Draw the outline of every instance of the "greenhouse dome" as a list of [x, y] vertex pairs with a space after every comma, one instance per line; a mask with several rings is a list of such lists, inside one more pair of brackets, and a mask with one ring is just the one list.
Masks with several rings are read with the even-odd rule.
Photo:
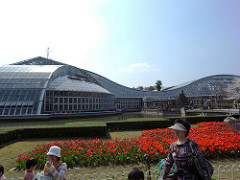
[[71, 114], [85, 112], [96, 112], [122, 110], [129, 111], [134, 111], [149, 107], [161, 107], [169, 105], [170, 101], [178, 99], [181, 93], [191, 100], [191, 104], [198, 106], [202, 98], [204, 102], [224, 100], [224, 98], [231, 103], [240, 97], [240, 76], [236, 75], [215, 75], [206, 77], [167, 88], [160, 91], [144, 91], [138, 90], [124, 86], [98, 74], [63, 63], [53, 60], [40, 57], [34, 58], [14, 63], [10, 65], [4, 65], [0, 66], [0, 116], [13, 116], [57, 114]]

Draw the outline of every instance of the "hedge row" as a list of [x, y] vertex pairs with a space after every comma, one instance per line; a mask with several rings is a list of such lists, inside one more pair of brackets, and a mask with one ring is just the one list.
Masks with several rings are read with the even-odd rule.
[[12, 141], [20, 140], [26, 138], [56, 138], [75, 137], [104, 137], [108, 135], [107, 128], [104, 126], [100, 126], [96, 127], [74, 127], [54, 128], [33, 128], [19, 129], [11, 131], [8, 132], [4, 134], [0, 134], [0, 145], [11, 142]]
[[[173, 125], [175, 120], [180, 118], [182, 117], [170, 117], [172, 118], [167, 118], [167, 120], [155, 121], [144, 121], [136, 122], [138, 121], [126, 122], [117, 122], [105, 123], [107, 124], [107, 128], [109, 131], [128, 130], [142, 130], [147, 129], [162, 128], [166, 128], [172, 125]], [[194, 124], [201, 122], [222, 121], [228, 116], [226, 115], [223, 115], [219, 116], [198, 116], [188, 117], [184, 117], [189, 123]]]
[[138, 121], [130, 122], [120, 122], [106, 123], [107, 125], [107, 129], [110, 131], [127, 130], [142, 130], [147, 129], [162, 128], [166, 128], [172, 125], [172, 122], [168, 120], [164, 120], [159, 121], [144, 121], [136, 122]]
[[[197, 124], [199, 122], [209, 122], [213, 121], [220, 122], [225, 121], [223, 120], [229, 116], [230, 115], [221, 115], [217, 116], [197, 116], [187, 117], [183, 117], [191, 124]], [[176, 119], [179, 119], [177, 118], [172, 117], [168, 119], [172, 122], [172, 125]]]

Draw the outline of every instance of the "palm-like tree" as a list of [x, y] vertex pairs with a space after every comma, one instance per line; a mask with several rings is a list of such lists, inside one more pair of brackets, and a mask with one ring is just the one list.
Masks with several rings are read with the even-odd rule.
[[162, 86], [162, 81], [161, 80], [157, 80], [157, 82], [155, 84], [156, 89], [159, 91], [161, 90]]

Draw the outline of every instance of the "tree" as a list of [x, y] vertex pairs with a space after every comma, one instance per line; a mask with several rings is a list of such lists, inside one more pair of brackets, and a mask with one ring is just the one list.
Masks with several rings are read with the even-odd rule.
[[143, 86], [139, 86], [135, 89], [139, 90], [143, 90]]
[[152, 91], [156, 88], [154, 86], [150, 86], [148, 87], [144, 87], [144, 90], [148, 91]]
[[171, 108], [173, 108], [173, 103], [172, 99], [170, 99], [169, 106]]
[[188, 105], [188, 99], [185, 95], [183, 89], [182, 91], [179, 95], [178, 102], [179, 107], [183, 107], [187, 105]]
[[201, 97], [200, 102], [200, 107], [203, 107], [204, 105], [203, 97]]
[[149, 86], [149, 91], [152, 91], [156, 88], [154, 86]]
[[159, 91], [160, 91], [162, 87], [162, 81], [161, 80], [157, 80], [155, 84], [155, 86], [158, 92]]

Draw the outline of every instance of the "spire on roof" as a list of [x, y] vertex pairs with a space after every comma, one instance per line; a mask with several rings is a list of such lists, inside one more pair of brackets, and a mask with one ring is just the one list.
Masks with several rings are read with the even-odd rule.
[[49, 54], [53, 52], [52, 49], [50, 52], [49, 48], [49, 46], [46, 51], [47, 53], [47, 59], [49, 59]]

